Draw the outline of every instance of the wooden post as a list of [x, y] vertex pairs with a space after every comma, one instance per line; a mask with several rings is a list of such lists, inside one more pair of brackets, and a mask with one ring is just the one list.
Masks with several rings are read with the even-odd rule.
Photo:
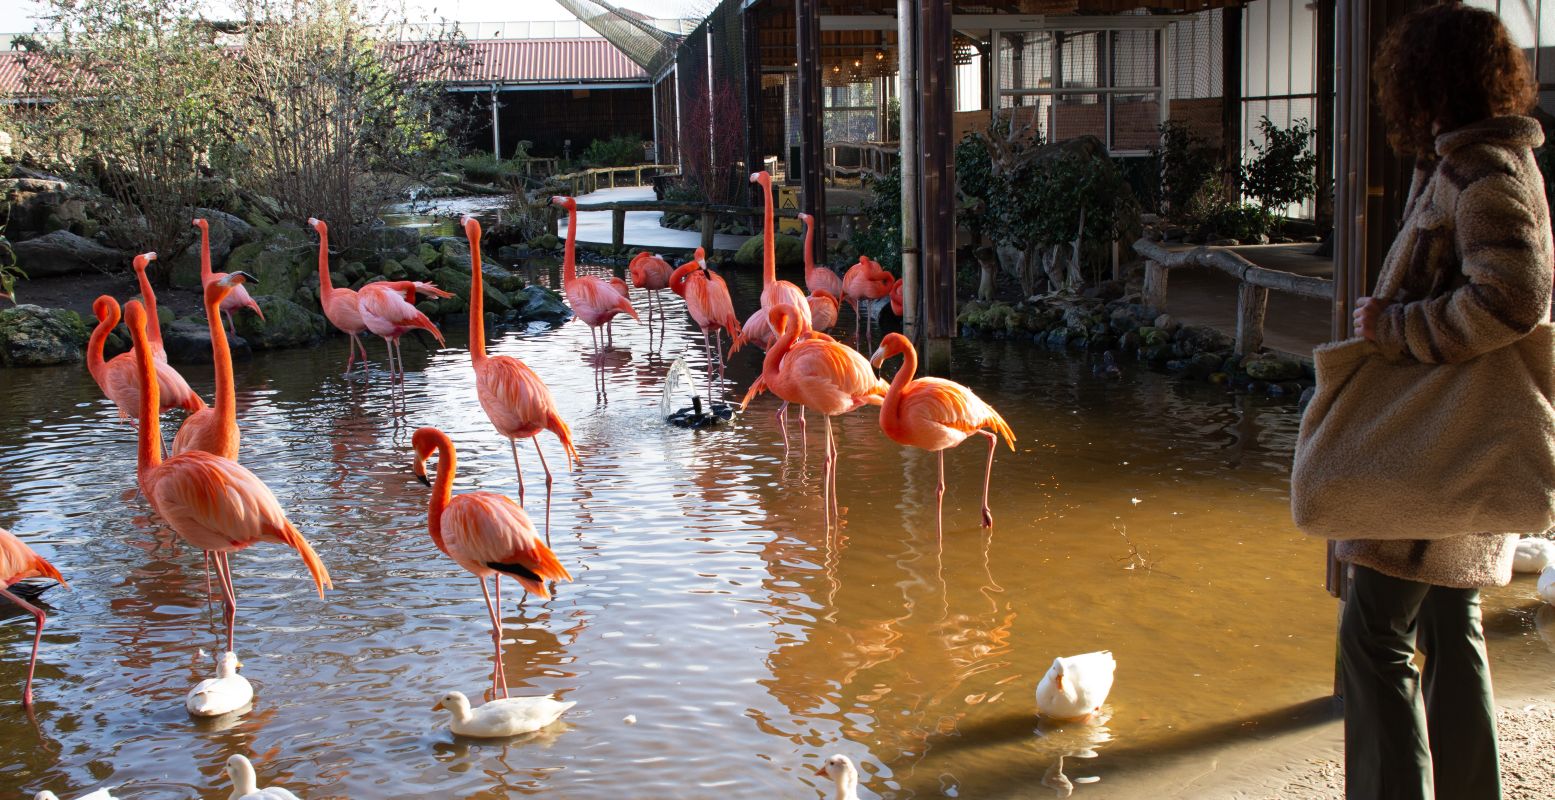
[[621, 248], [624, 243], [624, 233], [626, 209], [612, 209], [612, 245], [617, 248]]
[[701, 235], [701, 246], [707, 253], [711, 254], [714, 248], [715, 225], [714, 227], [715, 217], [714, 212], [708, 211], [703, 211], [701, 215], [700, 231]]
[[818, 263], [824, 262], [827, 222], [825, 214], [823, 104], [822, 92], [819, 11], [817, 0], [795, 0], [796, 24], [796, 61], [798, 65], [797, 86], [799, 97], [799, 118], [801, 207], [813, 216], [818, 235], [816, 239], [820, 250], [813, 255]]
[[1165, 266], [1154, 260], [1146, 260], [1145, 265], [1145, 274], [1141, 302], [1146, 308], [1154, 310], [1157, 314], [1165, 312], [1169, 271]]
[[[752, 173], [764, 169], [762, 157], [762, 97], [761, 82], [762, 56], [759, 32], [759, 7], [747, 5], [740, 13], [743, 37], [745, 116], [744, 122], [745, 144], [745, 173]], [[759, 200], [760, 185], [746, 181], [748, 204], [755, 205]]]
[[952, 53], [952, 24], [950, 3], [943, 0], [922, 0], [918, 17], [919, 113], [918, 118], [921, 192], [920, 201], [923, 282], [921, 299], [925, 334], [930, 338], [953, 338], [956, 332], [954, 184], [952, 175], [954, 72]]
[[1241, 282], [1238, 291], [1237, 320], [1235, 329], [1234, 350], [1237, 355], [1243, 356], [1255, 353], [1262, 347], [1264, 336], [1264, 328], [1269, 292], [1267, 288], [1245, 282]]
[[1335, 55], [1335, 0], [1317, 0], [1316, 49], [1315, 153], [1317, 157], [1317, 193], [1315, 203], [1315, 218], [1320, 229], [1334, 221], [1335, 203], [1335, 98], [1336, 70]]
[[916, 342], [921, 341], [923, 280], [920, 264], [920, 240], [918, 204], [920, 193], [918, 174], [918, 116], [916, 11], [914, 0], [898, 0], [898, 62], [901, 87], [899, 98], [899, 152], [901, 175], [902, 272], [903, 326], [905, 335]]
[[1222, 104], [1222, 138], [1224, 165], [1226, 173], [1225, 196], [1230, 202], [1238, 202], [1240, 198], [1235, 177], [1240, 170], [1243, 133], [1242, 125], [1243, 9], [1239, 4], [1222, 9], [1222, 71], [1223, 81]]

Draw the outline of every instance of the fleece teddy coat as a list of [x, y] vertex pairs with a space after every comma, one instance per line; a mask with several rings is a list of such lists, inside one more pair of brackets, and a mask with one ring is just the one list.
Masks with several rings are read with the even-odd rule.
[[[1514, 342], [1550, 317], [1553, 263], [1550, 219], [1541, 174], [1530, 151], [1545, 139], [1537, 120], [1523, 116], [1499, 116], [1439, 134], [1435, 144], [1437, 158], [1417, 163], [1400, 231], [1385, 260], [1374, 295], [1390, 303], [1377, 319], [1375, 342], [1389, 359], [1437, 363], [1460, 362]], [[1464, 536], [1432, 540], [1345, 540], [1337, 543], [1337, 557], [1394, 577], [1457, 588], [1507, 584], [1510, 580], [1515, 534], [1466, 532]]]

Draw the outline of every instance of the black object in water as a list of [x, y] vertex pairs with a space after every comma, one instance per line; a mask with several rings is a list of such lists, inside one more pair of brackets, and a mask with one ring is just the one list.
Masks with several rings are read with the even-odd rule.
[[714, 403], [709, 411], [705, 411], [700, 397], [693, 395], [691, 407], [680, 409], [666, 418], [668, 423], [677, 427], [693, 429], [703, 429], [724, 423], [732, 419], [734, 409], [729, 405], [721, 403]]

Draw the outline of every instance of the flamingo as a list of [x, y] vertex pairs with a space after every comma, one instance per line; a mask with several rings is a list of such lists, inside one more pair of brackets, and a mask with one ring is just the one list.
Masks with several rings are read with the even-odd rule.
[[9, 587], [21, 581], [32, 578], [45, 578], [57, 581], [68, 588], [59, 571], [45, 559], [38, 555], [15, 535], [0, 527], [0, 595], [35, 618], [35, 633], [23, 697], [23, 706], [31, 706], [33, 702], [32, 685], [42, 630], [47, 619], [43, 611], [10, 591]]
[[[436, 427], [422, 427], [411, 437], [415, 453], [413, 469], [417, 479], [434, 489], [429, 503], [428, 530], [435, 545], [447, 556], [479, 579], [491, 622], [494, 644], [493, 695], [509, 696], [501, 657], [500, 578], [503, 574], [517, 581], [528, 592], [549, 600], [545, 581], [573, 580], [547, 544], [542, 543], [524, 509], [505, 495], [488, 492], [474, 492], [453, 496], [452, 489], [456, 466], [456, 453], [450, 438]], [[427, 478], [425, 461], [434, 451], [438, 458], [435, 484]], [[486, 578], [492, 577], [496, 596], [495, 605], [486, 585]]]
[[215, 377], [215, 405], [197, 410], [183, 422], [173, 440], [172, 453], [176, 455], [193, 450], [206, 452], [236, 461], [240, 444], [240, 435], [236, 420], [235, 392], [232, 361], [225, 330], [219, 319], [218, 312], [220, 299], [252, 278], [247, 273], [239, 271], [227, 274], [204, 287], [204, 306], [207, 313]]
[[[133, 353], [122, 353], [104, 362], [104, 348], [108, 335], [119, 324], [120, 306], [111, 296], [102, 295], [94, 302], [93, 309], [99, 323], [90, 337], [87, 349], [87, 362], [89, 371], [103, 392], [118, 407], [120, 419], [132, 419], [138, 414], [140, 385]], [[155, 361], [154, 370], [162, 399], [161, 412], [176, 407], [195, 413], [207, 406], [174, 368], [160, 361]]]
[[648, 292], [650, 323], [652, 318], [654, 309], [657, 304], [661, 321], [663, 317], [661, 291], [667, 288], [673, 269], [662, 256], [645, 251], [641, 251], [629, 262], [628, 269], [633, 285]]
[[992, 527], [992, 516], [988, 500], [994, 454], [1000, 435], [1013, 452], [1015, 436], [1003, 418], [968, 388], [958, 383], [934, 377], [914, 378], [919, 359], [911, 341], [899, 333], [889, 333], [869, 361], [876, 369], [886, 360], [897, 355], [903, 355], [903, 365], [896, 374], [884, 399], [879, 418], [882, 431], [897, 443], [933, 452], [938, 455], [937, 510], [937, 529], [942, 536], [942, 513], [944, 491], [944, 451], [960, 444], [973, 434], [981, 434], [989, 440], [982, 509], [982, 526]]
[[781, 302], [793, 305], [801, 317], [805, 328], [811, 327], [810, 308], [803, 292], [792, 282], [776, 280], [776, 260], [773, 204], [770, 174], [764, 171], [751, 174], [750, 181], [762, 185], [764, 202], [763, 255], [763, 287], [759, 309], [746, 320], [731, 349], [731, 355], [747, 342], [751, 342], [763, 350], [768, 349], [777, 337], [769, 321], [770, 309]]
[[[221, 308], [234, 335], [236, 335], [235, 324], [231, 316], [232, 312], [244, 308], [250, 308], [263, 321], [264, 315], [259, 305], [242, 286], [238, 286], [224, 300]], [[224, 277], [226, 273], [213, 272], [212, 267], [209, 242], [209, 224], [205, 218], [195, 218], [191, 223], [201, 230], [201, 279], [202, 287]]]
[[319, 233], [319, 246], [318, 263], [321, 305], [326, 317], [335, 327], [348, 335], [350, 339], [348, 362], [344, 375], [349, 375], [359, 349], [364, 370], [368, 369], [368, 357], [359, 335], [367, 330], [361, 311], [357, 292], [349, 288], [336, 288], [332, 286], [328, 262], [328, 227], [326, 222], [310, 217], [307, 223]]
[[416, 295], [444, 298], [453, 297], [452, 293], [442, 290], [430, 283], [412, 281], [382, 282], [365, 284], [357, 293], [358, 306], [365, 326], [369, 331], [385, 340], [388, 350], [389, 369], [392, 377], [398, 362], [398, 374], [402, 381], [404, 376], [403, 360], [399, 353], [399, 338], [415, 328], [429, 331], [440, 345], [444, 345], [444, 338], [435, 324], [413, 305]]
[[825, 289], [815, 289], [806, 300], [811, 312], [811, 321], [812, 329], [818, 332], [825, 332], [829, 330], [836, 324], [839, 314], [839, 301], [836, 295]]
[[672, 273], [668, 287], [684, 299], [689, 314], [703, 333], [708, 362], [708, 399], [712, 401], [711, 385], [715, 351], [709, 334], [716, 333], [718, 337], [717, 362], [722, 370], [722, 331], [729, 330], [733, 336], [740, 333], [740, 325], [725, 283], [707, 267], [703, 248], [697, 247], [692, 261], [683, 264]]
[[779, 334], [778, 341], [766, 352], [761, 380], [752, 386], [746, 398], [747, 402], [762, 384], [782, 399], [822, 413], [826, 417], [827, 439], [823, 474], [825, 511], [828, 523], [838, 512], [835, 484], [837, 453], [831, 418], [857, 409], [865, 405], [881, 405], [889, 386], [875, 375], [868, 362], [855, 350], [821, 335], [795, 341], [802, 332], [798, 310], [785, 302], [772, 308], [771, 320]]
[[641, 321], [629, 300], [614, 290], [607, 281], [595, 276], [578, 276], [576, 272], [576, 248], [577, 218], [576, 201], [573, 197], [553, 196], [552, 204], [567, 209], [569, 216], [568, 230], [564, 250], [563, 273], [563, 290], [570, 307], [590, 328], [596, 351], [600, 349], [598, 329], [619, 314], [624, 313], [636, 320]]
[[899, 277], [892, 282], [889, 294], [891, 312], [899, 318], [903, 317], [904, 302], [903, 297], [903, 279]]
[[816, 265], [813, 258], [814, 218], [809, 213], [800, 212], [797, 216], [804, 224], [806, 229], [803, 255], [806, 287], [813, 294], [819, 291], [829, 292], [835, 299], [843, 296], [843, 287], [842, 278], [829, 268], [822, 265]]
[[152, 377], [153, 363], [146, 340], [146, 311], [138, 301], [129, 301], [124, 311], [131, 334], [141, 386], [137, 470], [141, 491], [153, 508], [186, 543], [211, 554], [223, 590], [228, 651], [234, 650], [236, 600], [228, 554], [262, 542], [285, 544], [299, 552], [321, 596], [332, 586], [324, 563], [294, 526], [289, 522], [271, 490], [249, 470], [230, 459], [196, 450], [174, 455], [163, 461], [157, 409], [159, 389]]
[[843, 295], [853, 309], [855, 317], [855, 338], [859, 338], [860, 314], [860, 304], [870, 302], [888, 296], [894, 279], [874, 259], [861, 255], [858, 262], [847, 270], [843, 277]]
[[575, 466], [578, 460], [569, 426], [560, 416], [549, 388], [533, 370], [518, 358], [500, 355], [488, 357], [486, 353], [483, 306], [483, 280], [480, 249], [481, 225], [475, 218], [464, 216], [463, 225], [470, 244], [472, 280], [469, 320], [469, 347], [476, 376], [476, 387], [480, 403], [499, 434], [509, 439], [519, 486], [520, 504], [524, 503], [524, 490], [516, 443], [519, 438], [531, 438], [546, 476], [546, 541], [549, 545], [553, 477], [539, 446], [538, 433], [548, 430], [558, 437], [569, 460], [569, 466]]
[[163, 342], [160, 321], [158, 314], [156, 297], [147, 275], [147, 268], [150, 262], [156, 260], [157, 256], [154, 251], [135, 256], [131, 264], [136, 275], [141, 293], [148, 315], [148, 339], [153, 349], [153, 355], [159, 361], [165, 363], [167, 358]]
[[[630, 288], [626, 281], [619, 277], [611, 276], [607, 281], [611, 288], [624, 298], [630, 299]], [[605, 323], [605, 327], [607, 335], [607, 347], [613, 347], [613, 319]]]

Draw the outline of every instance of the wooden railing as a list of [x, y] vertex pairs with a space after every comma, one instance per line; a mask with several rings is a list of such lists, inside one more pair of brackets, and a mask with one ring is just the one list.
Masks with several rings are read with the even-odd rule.
[[[591, 168], [578, 172], [552, 176], [551, 180], [567, 183], [571, 197], [591, 193], [603, 188], [615, 188], [619, 186], [643, 186], [643, 171], [648, 170], [678, 170], [678, 166], [661, 164], [641, 164], [636, 166], [621, 167]], [[630, 173], [633, 177], [633, 183], [619, 183], [616, 176]]]
[[[578, 213], [608, 211], [612, 214], [612, 245], [619, 248], [625, 244], [625, 216], [628, 211], [655, 211], [663, 213], [696, 214], [700, 216], [700, 246], [709, 252], [713, 251], [717, 216], [736, 216], [746, 218], [752, 230], [760, 230], [764, 208], [759, 207], [716, 204], [642, 200], [579, 204], [577, 208]], [[828, 210], [828, 217], [841, 219], [843, 239], [851, 238], [856, 218], [863, 215], [864, 211], [857, 209]], [[552, 234], [558, 234], [559, 228], [560, 210], [552, 207], [548, 228]], [[799, 212], [792, 209], [773, 209], [776, 217], [795, 218]]]
[[1239, 280], [1234, 349], [1239, 356], [1254, 353], [1263, 345], [1264, 327], [1270, 290], [1332, 301], [1335, 283], [1331, 280], [1262, 267], [1223, 247], [1201, 246], [1174, 252], [1156, 241], [1141, 239], [1133, 245], [1135, 251], [1146, 259], [1142, 302], [1146, 307], [1165, 311], [1169, 270], [1186, 266], [1214, 268], [1231, 275]]
[[[834, 182], [839, 177], [872, 177], [878, 179], [892, 172], [901, 158], [899, 144], [892, 142], [866, 142], [838, 141], [827, 144], [825, 169], [827, 180]], [[853, 156], [846, 165], [839, 163], [839, 151]]]

